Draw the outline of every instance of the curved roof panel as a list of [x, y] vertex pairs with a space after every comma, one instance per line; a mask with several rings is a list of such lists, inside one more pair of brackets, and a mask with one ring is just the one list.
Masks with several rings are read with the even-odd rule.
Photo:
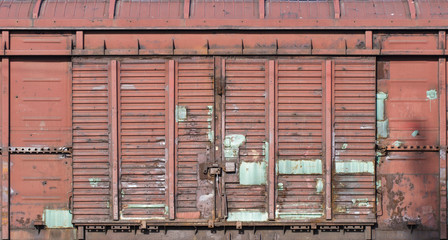
[[334, 29], [383, 29], [391, 28], [448, 29], [448, 1], [444, 0], [0, 0], [0, 28], [5, 29], [24, 28], [53, 29], [57, 28], [68, 29], [95, 29], [99, 28], [122, 29], [249, 29], [313, 29], [317, 28]]

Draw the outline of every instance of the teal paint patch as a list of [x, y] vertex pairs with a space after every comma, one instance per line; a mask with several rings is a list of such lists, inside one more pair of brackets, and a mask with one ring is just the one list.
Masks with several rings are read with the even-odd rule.
[[263, 162], [246, 162], [242, 161], [240, 165], [239, 172], [239, 180], [241, 185], [262, 185], [266, 184], [266, 166], [267, 166], [266, 162], [262, 161]]
[[367, 173], [374, 174], [374, 163], [371, 161], [367, 162], [367, 161], [352, 160], [350, 161], [340, 161], [336, 162], [335, 166], [336, 170], [336, 173]]
[[323, 217], [323, 213], [285, 213], [277, 213], [277, 217], [281, 219], [300, 220], [312, 219], [319, 218]]
[[411, 136], [413, 137], [417, 137], [419, 135], [419, 131], [417, 130], [416, 130], [412, 132]]
[[389, 123], [388, 120], [383, 120], [385, 121], [377, 121], [377, 137], [380, 138], [387, 138], [388, 136], [389, 131], [388, 124]]
[[224, 154], [226, 158], [235, 158], [239, 156], [239, 148], [246, 140], [245, 136], [240, 134], [231, 134], [224, 137]]
[[73, 228], [72, 221], [72, 214], [68, 211], [70, 210], [52, 209], [45, 209], [43, 215], [43, 219], [45, 224], [47, 228]]
[[179, 122], [186, 121], [187, 117], [187, 110], [185, 106], [176, 105], [175, 116], [176, 114], [175, 119], [176, 117], [176, 122]]
[[397, 147], [401, 147], [403, 143], [404, 142], [399, 141], [395, 141], [393, 144], [393, 146]]
[[283, 191], [284, 190], [284, 186], [283, 183], [278, 183], [277, 189], [280, 191]]
[[377, 110], [377, 119], [378, 121], [382, 121], [385, 120], [385, 100], [386, 100], [388, 96], [387, 94], [383, 92], [378, 92], [376, 96]]
[[89, 182], [91, 186], [95, 188], [96, 187], [98, 187], [99, 183], [101, 180], [100, 178], [89, 178]]
[[347, 143], [343, 143], [341, 149], [344, 150], [348, 148], [348, 144]]
[[433, 100], [437, 99], [437, 90], [433, 90], [435, 89], [431, 90], [428, 90], [426, 93], [428, 101], [429, 100]]
[[316, 193], [322, 193], [323, 191], [323, 182], [322, 178], [317, 178], [316, 181]]
[[278, 170], [279, 174], [322, 174], [322, 162], [319, 158], [314, 160], [279, 160], [278, 165]]
[[208, 139], [212, 144], [214, 141], [214, 131], [213, 130], [209, 130], [208, 134], [207, 135]]
[[227, 221], [231, 222], [232, 221], [251, 222], [263, 222], [268, 220], [268, 214], [267, 212], [255, 211], [237, 211], [233, 212], [229, 212], [228, 214]]

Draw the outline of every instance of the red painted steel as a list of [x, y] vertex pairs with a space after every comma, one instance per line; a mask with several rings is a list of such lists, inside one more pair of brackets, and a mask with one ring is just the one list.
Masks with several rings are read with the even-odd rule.
[[439, 71], [438, 82], [439, 83], [438, 90], [440, 92], [439, 107], [439, 133], [440, 155], [439, 171], [440, 183], [440, 238], [442, 239], [447, 238], [447, 205], [447, 146], [447, 98], [446, 94], [447, 88], [447, 65], [446, 58], [439, 58], [438, 71]]
[[268, 101], [269, 111], [268, 109], [269, 117], [269, 144], [268, 167], [268, 202], [268, 216], [269, 220], [275, 220], [275, 208], [276, 210], [275, 201], [275, 190], [276, 180], [275, 168], [276, 158], [275, 135], [275, 124], [276, 126], [275, 117], [276, 91], [275, 60], [269, 60], [268, 65], [269, 68], [268, 73]]
[[70, 147], [72, 144], [71, 131], [71, 112], [69, 107], [71, 103], [70, 71], [69, 62], [64, 59], [59, 59], [43, 61], [37, 61], [35, 58], [30, 60], [17, 60], [11, 61], [10, 70], [11, 68], [10, 107], [15, 110], [10, 112], [10, 145], [16, 147]]
[[169, 219], [175, 219], [175, 175], [176, 171], [175, 150], [175, 110], [175, 64], [174, 60], [169, 60], [168, 65], [168, 111], [168, 195]]
[[3, 151], [3, 149], [8, 149], [10, 145], [10, 136], [9, 132], [10, 122], [10, 98], [9, 94], [10, 88], [10, 58], [3, 58], [2, 61], [1, 72], [2, 76], [1, 81], [1, 91], [2, 95], [1, 100], [1, 111], [2, 109], [1, 118], [1, 126], [2, 130], [1, 134], [2, 152], [2, 166], [1, 191], [2, 193], [1, 198], [2, 214], [1, 218], [2, 232], [2, 239], [9, 239], [10, 233], [9, 229], [10, 225], [10, 219], [9, 221], [10, 211], [10, 204], [9, 200], [10, 194], [10, 183], [9, 179], [10, 171], [10, 160], [9, 151]]
[[333, 86], [333, 65], [332, 60], [326, 60], [325, 63], [325, 110], [324, 114], [325, 118], [325, 215], [327, 220], [332, 220], [332, 176], [333, 136], [333, 129], [332, 125], [333, 119], [333, 113], [332, 108], [333, 96], [332, 92]]
[[117, 89], [118, 77], [117, 60], [113, 60], [109, 63], [111, 68], [108, 86], [109, 86], [108, 96], [109, 100], [109, 127], [111, 130], [109, 134], [109, 143], [110, 145], [109, 150], [109, 154], [111, 157], [111, 164], [112, 186], [112, 210], [113, 220], [119, 220], [119, 202], [118, 198], [119, 182], [119, 166], [118, 139], [118, 132], [117, 134], [118, 126], [118, 99], [117, 95], [118, 93]]
[[375, 127], [376, 120], [375, 107], [375, 91], [376, 63], [374, 58], [345, 59], [335, 58], [333, 65], [333, 124], [333, 147], [334, 154], [332, 188], [333, 212], [335, 221], [349, 221], [370, 222], [375, 221], [375, 158], [376, 154], [375, 149], [376, 140]]
[[109, 94], [110, 62], [95, 59], [91, 60], [85, 60], [79, 59], [73, 61], [73, 83], [72, 87], [73, 105], [72, 107], [73, 113], [73, 218], [74, 222], [86, 221], [87, 222], [100, 222], [109, 220], [112, 214], [111, 207], [112, 188], [111, 163], [109, 136], [111, 132], [109, 122]]
[[[276, 92], [277, 96], [276, 112], [277, 116], [276, 128], [277, 162], [284, 161], [310, 161], [325, 162], [324, 156], [325, 128], [324, 113], [325, 109], [324, 105], [325, 59], [297, 59], [278, 59], [276, 72], [278, 84]], [[284, 188], [276, 187], [277, 195], [277, 221], [296, 221], [294, 217], [306, 216], [315, 221], [323, 221], [325, 200], [323, 184], [325, 180], [324, 173], [324, 164], [313, 166], [321, 169], [314, 170], [301, 169], [305, 174], [288, 174], [288, 172], [278, 172], [277, 183]]]

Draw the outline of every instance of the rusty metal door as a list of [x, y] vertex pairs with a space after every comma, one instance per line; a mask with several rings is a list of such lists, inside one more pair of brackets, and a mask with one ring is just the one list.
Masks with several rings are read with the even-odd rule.
[[11, 228], [32, 228], [36, 225], [44, 225], [48, 228], [71, 227], [72, 215], [69, 209], [70, 205], [69, 200], [72, 194], [72, 163], [70, 153], [72, 143], [71, 136], [71, 91], [70, 62], [65, 59], [57, 59], [21, 60], [17, 59], [10, 62], [10, 93], [9, 97], [10, 113], [9, 154], [7, 148], [3, 149], [3, 154], [10, 156], [10, 194]]
[[442, 234], [445, 228], [446, 218], [440, 206], [446, 206], [442, 187], [446, 181], [446, 147], [446, 84], [446, 60], [438, 61], [434, 58], [421, 58], [413, 59], [389, 58], [378, 62], [378, 91], [377, 95], [378, 109], [378, 137], [380, 149], [384, 149], [380, 159], [378, 172], [379, 198], [378, 220], [384, 229], [391, 229], [395, 230], [413, 228], [418, 228], [436, 232], [440, 229]]

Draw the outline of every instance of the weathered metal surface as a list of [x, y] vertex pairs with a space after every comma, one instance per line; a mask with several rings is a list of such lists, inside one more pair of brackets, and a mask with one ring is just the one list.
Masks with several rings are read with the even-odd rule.
[[63, 28], [67, 29], [80, 28], [132, 28], [136, 29], [153, 28], [190, 28], [202, 29], [207, 28], [232, 29], [236, 27], [241, 28], [269, 28], [276, 29], [280, 28], [311, 29], [318, 27], [323, 28], [352, 28], [363, 29], [367, 27], [381, 28], [386, 27], [393, 28], [397, 27], [410, 28], [440, 27], [447, 29], [446, 11], [447, 3], [443, 1], [421, 0], [417, 1], [403, 0], [370, 0], [361, 2], [352, 0], [329, 0], [319, 1], [307, 0], [295, 2], [290, 1], [260, 0], [228, 0], [222, 1], [200, 0], [138, 1], [123, 0], [63, 1], [26, 0], [22, 1], [5, 0], [0, 3], [0, 16], [2, 20], [0, 27], [11, 28]]
[[166, 126], [168, 117], [165, 113], [168, 105], [167, 99], [168, 95], [166, 89], [168, 85], [167, 62], [162, 60], [146, 61], [129, 60], [120, 61], [119, 70], [120, 79], [119, 94], [120, 112], [119, 116], [120, 156], [120, 205], [121, 219], [149, 219], [160, 218], [164, 219], [167, 214], [168, 203], [166, 199], [166, 190], [168, 179], [166, 169], [166, 153], [168, 136]]
[[57, 59], [49, 61], [39, 61], [34, 59], [30, 60], [14, 60], [10, 62], [11, 79], [10, 96], [10, 108], [14, 110], [10, 114], [10, 146], [19, 147], [66, 147], [72, 145], [71, 130], [71, 112], [70, 108], [71, 100], [71, 82], [70, 84], [71, 74], [70, 63], [64, 59]]
[[323, 174], [325, 170], [325, 160], [323, 146], [325, 141], [324, 124], [324, 97], [325, 62], [320, 59], [291, 59], [278, 60], [277, 77], [277, 90], [278, 98], [276, 110], [278, 116], [276, 125], [277, 143], [277, 187], [277, 220], [282, 221], [316, 221], [324, 216], [325, 201], [324, 197], [325, 189], [324, 184], [326, 180]]
[[183, 120], [179, 110], [176, 119], [176, 188], [176, 218], [197, 219], [197, 218], [214, 220], [215, 211], [214, 200], [214, 176], [210, 175], [208, 169], [213, 161], [214, 153], [214, 66], [213, 59], [193, 59], [189, 60], [178, 60], [176, 66], [176, 80], [175, 89], [176, 101], [175, 103], [178, 109], [185, 108]]
[[73, 83], [72, 87], [73, 91], [73, 168], [73, 212], [74, 222], [78, 221], [97, 222], [109, 220], [110, 218], [112, 204], [111, 200], [112, 194], [110, 151], [109, 136], [110, 132], [109, 117], [109, 73], [110, 69], [109, 62], [94, 59], [89, 61], [73, 61]]
[[69, 208], [69, 199], [72, 195], [72, 166], [71, 157], [67, 157], [63, 154], [44, 155], [18, 154], [10, 155], [11, 166], [10, 173], [10, 189], [11, 195], [10, 199], [11, 229], [33, 229], [35, 225], [43, 225], [49, 228], [68, 228], [72, 227], [72, 214]]
[[333, 143], [334, 159], [333, 195], [334, 219], [343, 220], [374, 221], [375, 217], [375, 125], [376, 116], [375, 111], [375, 60], [371, 58], [364, 59], [334, 59], [333, 111], [334, 137]]

